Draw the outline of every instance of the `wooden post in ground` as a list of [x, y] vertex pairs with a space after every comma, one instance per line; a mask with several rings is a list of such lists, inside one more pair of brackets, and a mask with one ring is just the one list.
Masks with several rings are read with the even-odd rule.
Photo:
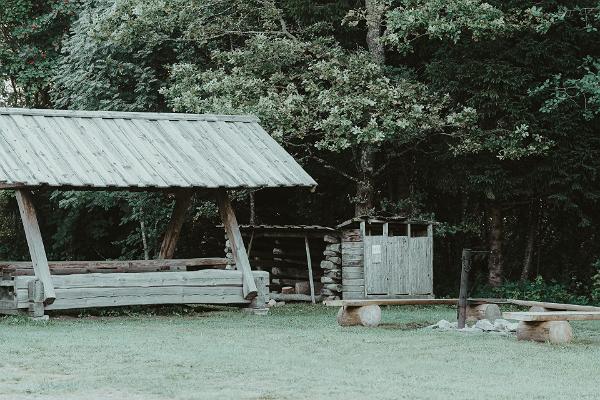
[[162, 243], [158, 259], [172, 259], [174, 255], [181, 230], [181, 228], [184, 222], [186, 213], [191, 203], [193, 192], [185, 190], [187, 191], [178, 191], [175, 196], [175, 206], [171, 215], [171, 218], [166, 230]]
[[469, 274], [471, 266], [471, 253], [470, 249], [463, 249], [462, 256], [462, 263], [460, 283], [460, 287], [458, 305], [458, 321], [457, 326], [459, 330], [465, 327], [467, 315], [467, 300], [468, 286]]
[[247, 253], [244, 245], [243, 240], [236, 217], [226, 190], [222, 189], [217, 189], [216, 196], [219, 210], [230, 244], [236, 265], [236, 269], [242, 271], [243, 293], [245, 299], [250, 300], [256, 297], [258, 293], [256, 284], [253, 277]]
[[312, 268], [311, 254], [310, 252], [308, 236], [306, 234], [304, 238], [305, 240], [305, 245], [306, 251], [307, 263], [309, 278], [309, 283], [311, 299], [312, 304], [316, 303], [315, 297], [315, 293]]
[[36, 213], [30, 191], [24, 190], [16, 190], [16, 197], [19, 208], [22, 221], [36, 278], [43, 284], [43, 302], [50, 305], [55, 300], [56, 296], [50, 272]]

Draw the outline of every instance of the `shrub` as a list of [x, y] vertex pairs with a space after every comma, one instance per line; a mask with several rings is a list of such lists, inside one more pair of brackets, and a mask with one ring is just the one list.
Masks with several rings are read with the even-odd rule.
[[[566, 285], [553, 281], [547, 282], [539, 275], [535, 280], [527, 282], [505, 282], [500, 286], [496, 287], [486, 286], [477, 289], [473, 296], [478, 297], [506, 298], [563, 303], [578, 304], [586, 305], [592, 303], [596, 303], [600, 302], [600, 271], [595, 277], [595, 288], [596, 298], [593, 291], [589, 296], [576, 293]], [[575, 282], [575, 288], [582, 286]]]

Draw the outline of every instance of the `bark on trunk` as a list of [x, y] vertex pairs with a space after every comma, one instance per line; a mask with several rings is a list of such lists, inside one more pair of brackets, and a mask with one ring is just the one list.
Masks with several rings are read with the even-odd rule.
[[502, 247], [504, 230], [502, 210], [498, 204], [493, 204], [490, 208], [490, 222], [489, 243], [490, 255], [488, 263], [488, 283], [493, 286], [498, 286], [502, 283], [503, 267]]
[[359, 163], [360, 173], [356, 191], [355, 206], [355, 216], [361, 216], [370, 214], [373, 210], [375, 185], [374, 173], [375, 147], [369, 144], [363, 144], [360, 150], [360, 158]]
[[[355, 216], [365, 215], [371, 213], [373, 209], [375, 193], [375, 179], [374, 175], [375, 167], [375, 163], [376, 147], [369, 143], [365, 143], [361, 145], [359, 157], [359, 178], [357, 185], [355, 204]], [[385, 9], [385, 2], [382, 0], [365, 0], [367, 32], [366, 40], [369, 52], [374, 62], [380, 65], [385, 64], [385, 53], [381, 38], [382, 21]]]
[[255, 198], [255, 193], [251, 191], [249, 194], [250, 206], [250, 218], [249, 223], [252, 225], [256, 224], [256, 217]]
[[383, 15], [385, 10], [385, 2], [382, 0], [365, 0], [366, 19], [367, 29], [367, 36], [366, 40], [369, 51], [373, 59], [377, 64], [382, 65], [385, 63], [385, 54], [384, 47], [380, 40]]
[[533, 250], [535, 242], [537, 238], [538, 225], [539, 217], [539, 207], [534, 203], [531, 208], [529, 218], [529, 223], [523, 262], [523, 267], [521, 275], [521, 281], [528, 281], [531, 269], [533, 254]]

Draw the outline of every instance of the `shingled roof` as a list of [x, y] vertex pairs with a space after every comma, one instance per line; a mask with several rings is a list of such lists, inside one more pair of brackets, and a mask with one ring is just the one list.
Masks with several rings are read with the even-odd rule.
[[167, 113], [136, 113], [45, 110], [0, 108], [0, 187], [7, 188], [44, 186], [82, 188], [239, 188], [315, 186], [315, 182], [290, 155], [260, 126], [257, 118], [249, 116], [210, 115]]

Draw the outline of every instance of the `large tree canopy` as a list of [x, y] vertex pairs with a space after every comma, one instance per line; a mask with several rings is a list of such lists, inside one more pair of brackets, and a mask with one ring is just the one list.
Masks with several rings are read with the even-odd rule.
[[[495, 250], [484, 267], [481, 279], [497, 286], [504, 280], [527, 280], [537, 275], [560, 281], [574, 293], [590, 295], [599, 249], [600, 148], [599, 5], [597, 1], [365, 0], [326, 0], [315, 2], [296, 0], [128, 0], [40, 1], [11, 0], [0, 12], [3, 36], [0, 42], [0, 75], [5, 82], [2, 100], [10, 105], [84, 109], [236, 113], [256, 113], [272, 135], [301, 162], [320, 184], [315, 194], [295, 193], [285, 199], [268, 192], [238, 194], [242, 215], [256, 214], [260, 222], [334, 224], [356, 213], [370, 212], [432, 217], [438, 220], [435, 266], [437, 293], [448, 293], [456, 283], [461, 248], [469, 246]], [[48, 193], [58, 213], [49, 213], [46, 223], [57, 242], [51, 250], [62, 257], [98, 257], [91, 248], [66, 240], [69, 232], [78, 231], [82, 237], [105, 241], [101, 256], [154, 254], [173, 199], [152, 195]], [[216, 248], [215, 232], [202, 228], [216, 214], [211, 204], [197, 198], [185, 232]], [[198, 251], [198, 240], [184, 235], [181, 250], [188, 255]], [[9, 219], [2, 221], [1, 237], [19, 236]], [[18, 256], [23, 248], [5, 246], [3, 253]], [[0, 204], [14, 212], [14, 204], [8, 195]]]

